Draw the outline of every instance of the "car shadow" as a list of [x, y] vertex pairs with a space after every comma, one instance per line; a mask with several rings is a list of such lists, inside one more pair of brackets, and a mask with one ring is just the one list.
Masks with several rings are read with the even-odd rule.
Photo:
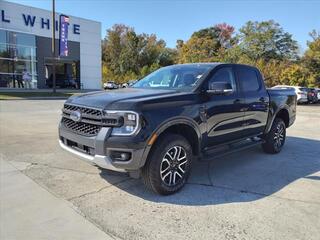
[[[122, 181], [114, 186], [130, 194], [152, 202], [161, 202], [179, 205], [188, 205], [195, 206], [254, 201], [276, 193], [296, 180], [301, 179], [308, 181], [319, 180], [319, 176], [310, 176], [320, 170], [320, 151], [320, 141], [310, 139], [294, 137], [287, 137], [285, 146], [281, 153], [273, 155], [264, 153], [259, 146], [222, 157], [216, 159], [209, 162], [194, 162], [191, 174], [186, 185], [182, 190], [175, 194], [167, 196], [161, 196], [147, 190], [140, 179], [132, 179], [128, 181]], [[100, 176], [108, 182], [115, 173], [105, 170], [101, 170]], [[123, 176], [124, 180], [128, 175], [117, 173], [117, 175]]]

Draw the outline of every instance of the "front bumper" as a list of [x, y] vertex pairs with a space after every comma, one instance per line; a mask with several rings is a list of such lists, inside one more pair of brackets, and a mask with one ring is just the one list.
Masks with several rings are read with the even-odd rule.
[[[68, 129], [62, 124], [60, 122], [59, 129], [59, 143], [62, 148], [70, 153], [91, 164], [96, 165], [102, 168], [120, 172], [134, 171], [140, 169], [145, 163], [150, 147], [145, 145], [145, 141], [138, 137], [112, 137], [110, 136], [112, 129], [107, 127], [103, 127], [96, 136], [88, 137], [73, 132]], [[115, 152], [120, 153], [122, 152], [130, 154], [130, 159], [123, 161], [115, 159], [113, 155]]]
[[114, 167], [111, 162], [112, 162], [110, 158], [107, 156], [100, 155], [96, 155], [92, 156], [78, 151], [73, 148], [68, 146], [65, 144], [60, 140], [59, 141], [59, 145], [65, 150], [88, 162], [88, 163], [96, 165], [102, 168], [120, 172], [125, 172], [125, 170]]

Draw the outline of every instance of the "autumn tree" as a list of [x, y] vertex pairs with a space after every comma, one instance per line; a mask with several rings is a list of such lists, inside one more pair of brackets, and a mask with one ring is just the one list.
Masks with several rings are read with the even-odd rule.
[[103, 76], [104, 81], [110, 80], [114, 80], [120, 83], [133, 79], [139, 78], [163, 66], [166, 66], [174, 63], [176, 51], [168, 48], [163, 40], [158, 40], [155, 34], [147, 35], [149, 34], [137, 34], [134, 29], [125, 25], [117, 24], [112, 27], [113, 28], [107, 30], [107, 34], [102, 43]]
[[119, 24], [114, 25], [112, 28], [107, 30], [107, 34], [105, 38], [102, 42], [102, 54], [103, 64], [102, 68], [104, 80], [115, 80], [119, 82], [140, 78], [161, 67], [177, 63], [208, 62], [223, 62], [249, 64], [258, 67], [264, 76], [266, 85], [270, 87], [279, 84], [284, 84], [306, 86], [320, 86], [320, 33], [315, 31], [310, 34], [312, 41], [308, 42], [308, 49], [302, 57], [299, 57], [297, 42], [293, 39], [291, 34], [287, 32], [277, 23], [272, 20], [259, 22], [255, 21], [250, 21], [240, 28], [238, 33], [236, 34], [234, 27], [225, 23], [219, 24], [194, 32], [187, 41], [177, 40], [176, 49], [171, 49], [166, 47], [166, 43], [153, 34], [137, 34], [132, 27]]
[[308, 84], [308, 80], [307, 82], [308, 76], [308, 74], [304, 67], [301, 64], [293, 63], [282, 71], [279, 78], [281, 84], [285, 85], [300, 86], [307, 86]]
[[197, 62], [215, 62], [221, 59], [221, 53], [227, 48], [231, 47], [233, 43], [233, 38], [234, 28], [226, 23], [218, 24], [212, 27], [206, 28], [193, 33], [191, 37], [188, 41], [184, 42], [180, 40], [177, 41], [178, 59], [178, 63]]

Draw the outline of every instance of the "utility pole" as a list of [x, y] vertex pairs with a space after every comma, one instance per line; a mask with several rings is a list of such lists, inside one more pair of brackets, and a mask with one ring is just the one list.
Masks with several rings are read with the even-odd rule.
[[52, 0], [52, 81], [53, 93], [57, 92], [56, 91], [56, 76], [55, 72], [56, 62], [56, 52], [55, 35], [56, 26], [55, 15], [55, 0]]

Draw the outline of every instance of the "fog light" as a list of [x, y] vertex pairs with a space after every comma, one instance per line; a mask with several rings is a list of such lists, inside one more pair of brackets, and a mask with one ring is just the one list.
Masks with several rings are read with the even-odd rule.
[[131, 153], [129, 152], [124, 152], [112, 151], [111, 154], [111, 158], [116, 161], [126, 161], [130, 160], [131, 156]]
[[124, 161], [129, 160], [130, 156], [130, 154], [128, 153], [121, 153], [120, 156], [122, 161]]

